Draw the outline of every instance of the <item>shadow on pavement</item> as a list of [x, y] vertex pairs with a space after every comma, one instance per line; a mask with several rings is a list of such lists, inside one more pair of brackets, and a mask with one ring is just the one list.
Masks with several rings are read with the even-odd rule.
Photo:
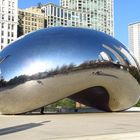
[[21, 131], [23, 131], [29, 129], [30, 129], [44, 125], [44, 123], [48, 123], [51, 121], [43, 121], [45, 122], [37, 123], [31, 123], [20, 125], [15, 126], [2, 129], [0, 129], [0, 136], [9, 134], [14, 133]]
[[65, 113], [61, 112], [56, 112], [58, 113], [54, 112], [55, 113], [51, 112], [51, 113], [46, 112], [42, 114], [39, 113], [41, 112], [29, 112], [31, 113], [22, 114], [22, 116], [35, 115], [40, 115], [38, 116], [45, 115], [69, 115], [76, 114], [74, 115], [79, 114], [87, 114], [100, 113], [111, 113], [109, 112], [78, 112], [74, 113], [70, 112]]

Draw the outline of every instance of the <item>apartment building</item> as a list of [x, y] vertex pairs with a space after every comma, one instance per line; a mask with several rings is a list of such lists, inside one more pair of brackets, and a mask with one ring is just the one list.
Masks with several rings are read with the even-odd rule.
[[17, 36], [17, 32], [18, 16], [18, 11], [17, 9], [18, 5], [18, 1], [16, 0], [0, 0], [0, 50], [7, 46], [7, 44], [8, 44], [13, 41], [16, 40]]
[[18, 30], [18, 36], [20, 36], [26, 34], [35, 30], [41, 29], [45, 27], [45, 19], [43, 11], [42, 12], [41, 8], [35, 7], [30, 7], [32, 8], [24, 9], [19, 9], [18, 12], [18, 23], [19, 21]]

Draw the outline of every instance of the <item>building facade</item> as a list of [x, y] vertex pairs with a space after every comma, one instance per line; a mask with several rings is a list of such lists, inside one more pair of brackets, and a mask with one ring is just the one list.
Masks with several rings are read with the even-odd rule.
[[16, 40], [17, 36], [17, 32], [18, 16], [18, 11], [17, 9], [18, 5], [18, 1], [16, 0], [0, 0], [0, 50], [4, 48], [6, 45], [15, 40]]
[[42, 8], [34, 7], [30, 7], [32, 8], [24, 9], [19, 9], [18, 12], [18, 24], [19, 22], [18, 29], [18, 36], [20, 36], [26, 34], [35, 30], [41, 29], [45, 27], [45, 19], [44, 14], [41, 9]]
[[129, 47], [132, 52], [136, 58], [139, 64], [140, 64], [140, 22], [136, 22], [138, 23], [133, 23], [128, 26], [129, 34]]
[[18, 36], [28, 33], [35, 30], [47, 27], [63, 26], [70, 27], [80, 27], [93, 29], [104, 32], [108, 34], [113, 36], [114, 34], [114, 29], [113, 8], [113, 0], [61, 0], [61, 6], [56, 5], [51, 3], [45, 5], [41, 5], [41, 9], [40, 7], [34, 7], [26, 9], [21, 10], [20, 8], [19, 13], [19, 18], [18, 16], [19, 21], [18, 32]]
[[89, 27], [97, 30], [102, 31], [108, 34], [113, 35], [114, 35], [114, 0], [61, 0], [60, 2], [61, 6], [66, 8], [75, 10], [87, 13], [87, 19], [88, 25]]
[[44, 11], [46, 19], [47, 19], [47, 27], [63, 26], [76, 27], [88, 27], [87, 16], [87, 14], [76, 10], [69, 9], [62, 7], [59, 6], [54, 4], [47, 4], [42, 7], [43, 12]]

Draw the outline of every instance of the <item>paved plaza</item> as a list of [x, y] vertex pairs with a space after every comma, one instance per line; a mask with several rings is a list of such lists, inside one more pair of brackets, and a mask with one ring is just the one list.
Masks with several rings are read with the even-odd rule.
[[132, 140], [139, 140], [140, 138], [140, 112], [132, 111], [128, 112], [112, 113], [86, 113], [64, 114], [46, 114], [42, 115], [38, 114], [24, 115], [12, 115], [8, 116], [2, 115], [0, 117], [0, 140], [53, 140], [57, 140], [55, 139], [62, 140], [125, 140], [123, 139]]

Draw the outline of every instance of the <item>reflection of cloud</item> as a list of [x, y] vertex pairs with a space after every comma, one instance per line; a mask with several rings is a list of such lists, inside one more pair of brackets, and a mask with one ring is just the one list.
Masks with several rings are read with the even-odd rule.
[[34, 61], [36, 62], [31, 62], [33, 63], [28, 64], [28, 66], [25, 71], [24, 74], [26, 75], [30, 75], [28, 76], [41, 72], [43, 72], [52, 68], [52, 63], [50, 62]]

